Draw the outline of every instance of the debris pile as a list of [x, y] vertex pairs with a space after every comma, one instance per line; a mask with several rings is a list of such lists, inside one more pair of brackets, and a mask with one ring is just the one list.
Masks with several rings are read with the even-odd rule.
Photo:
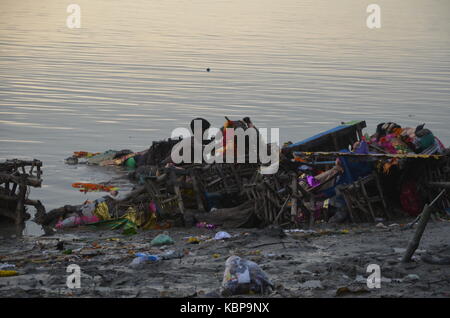
[[[252, 162], [250, 154], [253, 147], [269, 146], [251, 120], [247, 117], [241, 120], [232, 121], [228, 119], [220, 130], [221, 134], [208, 140], [198, 140], [195, 136], [154, 142], [149, 149], [140, 152], [110, 150], [100, 153], [76, 152], [65, 161], [69, 164], [92, 164], [102, 166], [112, 165], [121, 166], [129, 170], [129, 177], [136, 187], [124, 197], [119, 198], [117, 188], [112, 183], [98, 184], [74, 183], [73, 186], [83, 192], [94, 191], [105, 191], [106, 195], [94, 201], [87, 201], [77, 206], [68, 205], [45, 213], [42, 209], [36, 213], [35, 221], [47, 228], [73, 226], [90, 223], [94, 226], [105, 226], [132, 234], [138, 229], [165, 229], [173, 226], [224, 227], [260, 227], [273, 224], [287, 228], [313, 227], [317, 222], [376, 222], [393, 219], [402, 215], [417, 216], [422, 210], [425, 203], [450, 184], [450, 161], [449, 152], [434, 134], [422, 124], [415, 128], [403, 127], [395, 123], [380, 123], [373, 135], [362, 133], [367, 124], [363, 121], [348, 122], [297, 143], [287, 142], [279, 149], [270, 146], [270, 152], [278, 151], [277, 170], [270, 174], [262, 173], [262, 168], [268, 167], [259, 156]], [[185, 143], [194, 149], [198, 145], [202, 151], [213, 142], [219, 141], [222, 147], [213, 151], [237, 159], [237, 135], [229, 135], [229, 128], [236, 130], [257, 129], [256, 146], [246, 136], [244, 161], [207, 162], [205, 158], [188, 162], [174, 163], [172, 153]], [[445, 194], [435, 206], [440, 211], [448, 211], [450, 206], [449, 195]], [[194, 121], [202, 121], [202, 135], [210, 126], [206, 120], [197, 118], [190, 123], [194, 133]]]

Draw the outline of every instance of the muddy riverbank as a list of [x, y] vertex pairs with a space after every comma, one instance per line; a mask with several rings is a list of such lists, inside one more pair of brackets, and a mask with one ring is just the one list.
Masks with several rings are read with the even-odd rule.
[[[412, 263], [402, 264], [400, 259], [415, 230], [402, 230], [401, 224], [388, 224], [384, 227], [377, 227], [373, 224], [317, 229], [314, 233], [296, 232], [285, 233], [277, 229], [218, 229], [228, 231], [233, 237], [227, 240], [212, 240], [217, 230], [190, 228], [174, 228], [166, 230], [176, 244], [160, 247], [151, 246], [150, 241], [163, 231], [147, 231], [131, 236], [125, 236], [113, 231], [95, 230], [85, 227], [62, 232], [50, 237], [24, 237], [12, 239], [3, 239], [0, 248], [0, 264], [13, 264], [19, 275], [0, 278], [0, 297], [218, 297], [226, 259], [231, 255], [239, 255], [259, 264], [275, 285], [275, 290], [267, 297], [450, 297], [450, 265], [430, 265], [421, 259], [421, 255], [428, 253], [441, 256], [450, 255], [450, 221], [430, 221]], [[148, 263], [139, 268], [134, 268], [129, 265], [138, 251], [156, 254], [171, 254], [172, 258], [153, 263]], [[366, 272], [368, 264], [377, 264], [381, 267], [381, 289], [368, 289], [365, 279], [371, 274]], [[78, 264], [81, 270], [81, 289], [69, 289], [66, 284], [68, 275], [66, 269], [69, 264]], [[188, 237], [197, 237], [201, 243], [193, 244], [188, 242]]]

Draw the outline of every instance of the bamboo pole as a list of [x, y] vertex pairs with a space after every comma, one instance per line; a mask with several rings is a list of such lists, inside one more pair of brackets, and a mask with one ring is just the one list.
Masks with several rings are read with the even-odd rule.
[[297, 214], [297, 197], [294, 195], [297, 194], [297, 186], [298, 182], [297, 180], [297, 176], [296, 174], [292, 176], [292, 190], [293, 196], [292, 194], [291, 211], [291, 220], [295, 220], [294, 219]]
[[363, 154], [347, 152], [293, 152], [294, 156], [303, 157], [346, 157], [363, 158], [386, 159], [398, 158], [399, 159], [403, 158], [414, 159], [427, 159], [431, 158], [435, 159], [439, 159], [444, 157], [444, 155], [438, 155], [416, 154], [385, 154], [375, 153]]
[[411, 258], [418, 247], [426, 226], [430, 218], [432, 207], [437, 200], [442, 196], [445, 191], [444, 188], [439, 194], [430, 204], [426, 204], [421, 214], [420, 220], [418, 226], [414, 235], [410, 242], [404, 255], [401, 262], [405, 263], [411, 261]]

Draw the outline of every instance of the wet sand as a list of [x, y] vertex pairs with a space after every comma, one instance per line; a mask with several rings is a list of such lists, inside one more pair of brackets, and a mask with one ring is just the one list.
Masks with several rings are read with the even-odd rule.
[[[428, 251], [434, 255], [450, 255], [450, 221], [430, 221], [411, 263], [403, 264], [399, 261], [415, 229], [401, 230], [399, 224], [380, 228], [372, 224], [353, 226], [347, 225], [325, 229], [325, 225], [314, 233], [289, 233], [283, 238], [279, 229], [224, 229], [172, 228], [167, 231], [176, 244], [163, 247], [152, 247], [150, 241], [163, 231], [145, 231], [133, 236], [125, 236], [113, 231], [97, 230], [84, 227], [57, 233], [50, 237], [26, 237], [11, 239], [3, 239], [0, 249], [0, 264], [15, 264], [18, 276], [0, 278], [0, 297], [219, 297], [225, 261], [231, 255], [238, 255], [258, 263], [275, 285], [275, 289], [264, 297], [450, 297], [450, 266], [426, 264], [419, 256]], [[159, 254], [173, 249], [181, 257], [145, 264], [140, 268], [131, 268], [130, 264], [136, 252]], [[368, 289], [365, 279], [371, 274], [366, 272], [368, 264], [378, 264], [381, 269], [381, 289]], [[69, 264], [78, 264], [81, 269], [81, 289], [69, 289], [66, 284], [68, 275], [66, 269]], [[217, 241], [212, 239], [218, 230], [225, 230], [232, 235], [232, 239]], [[186, 239], [193, 235], [201, 239], [200, 244], [190, 244]], [[56, 246], [59, 240], [64, 242], [63, 250], [58, 250]]]

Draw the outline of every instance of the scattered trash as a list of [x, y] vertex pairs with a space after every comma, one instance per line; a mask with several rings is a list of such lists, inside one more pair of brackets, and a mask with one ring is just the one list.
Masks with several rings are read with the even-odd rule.
[[200, 222], [196, 224], [196, 227], [199, 228], [203, 228], [210, 229], [212, 230], [217, 228], [217, 226], [213, 224], [209, 224], [205, 222]]
[[154, 246], [160, 246], [174, 244], [174, 242], [172, 238], [169, 235], [165, 234], [160, 234], [154, 238], [151, 242], [151, 245]]
[[310, 230], [296, 229], [295, 229], [288, 229], [283, 231], [286, 233], [300, 233], [311, 234], [318, 233], [314, 230]]
[[122, 241], [118, 238], [109, 238], [105, 240], [110, 241], [118, 241], [116, 242]]
[[[74, 159], [86, 158], [88, 164], [96, 164], [100, 166], [119, 165], [133, 171], [127, 176], [138, 185], [124, 198], [117, 198], [117, 180], [99, 183], [77, 182], [72, 185], [83, 192], [106, 191], [110, 194], [97, 200], [93, 215], [99, 218], [101, 222], [89, 218], [89, 207], [83, 208], [80, 215], [77, 206], [67, 206], [45, 213], [38, 213], [36, 219], [38, 223], [63, 228], [70, 226], [110, 221], [104, 224], [117, 223], [126, 228], [123, 234], [136, 234], [138, 229], [160, 229], [175, 226], [195, 226], [199, 228], [214, 229], [219, 225], [224, 228], [253, 227], [265, 227], [276, 224], [292, 227], [318, 223], [341, 223], [348, 220], [354, 223], [374, 222], [377, 228], [386, 229], [395, 226], [383, 224], [392, 219], [391, 208], [394, 199], [401, 202], [404, 213], [415, 214], [424, 204], [417, 199], [417, 183], [407, 176], [410, 170], [422, 171], [422, 165], [434, 159], [433, 172], [423, 178], [423, 182], [440, 181], [445, 180], [450, 161], [444, 146], [434, 134], [422, 124], [415, 127], [403, 127], [396, 123], [388, 122], [380, 123], [372, 135], [363, 133], [366, 121], [343, 122], [336, 127], [295, 143], [289, 142], [273, 150], [280, 152], [277, 172], [272, 174], [261, 173], [264, 167], [259, 160], [255, 163], [211, 164], [203, 163], [193, 166], [174, 163], [170, 157], [175, 147], [180, 147], [182, 139], [170, 139], [153, 142], [150, 148], [140, 152], [108, 150], [100, 153], [96, 152], [78, 151], [73, 154]], [[226, 117], [220, 131], [232, 128], [246, 130], [256, 128], [248, 116], [234, 121]], [[348, 234], [349, 230], [320, 231], [293, 229], [284, 233], [324, 234]], [[220, 138], [221, 143], [217, 153], [226, 154], [231, 143], [230, 135], [223, 134]], [[207, 119], [195, 118], [190, 124], [192, 130], [196, 121], [211, 127]], [[388, 174], [394, 165], [398, 170], [398, 175]], [[392, 185], [388, 199], [385, 195], [387, 185]], [[58, 223], [60, 215], [69, 218]], [[203, 141], [205, 146], [216, 138]], [[124, 215], [128, 216], [128, 222], [123, 222]], [[431, 186], [425, 192], [434, 191]], [[128, 208], [134, 213], [130, 217]]]
[[200, 239], [196, 237], [189, 237], [187, 240], [188, 243], [193, 244], [198, 244], [200, 243]]
[[64, 250], [64, 241], [59, 241], [56, 246], [56, 249], [61, 251]]
[[[366, 278], [361, 275], [357, 275], [354, 281], [357, 283], [362, 283], [366, 284], [367, 282], [367, 278]], [[382, 276], [380, 281], [383, 283], [391, 283], [392, 281], [392, 279], [384, 277], [383, 278]]]
[[367, 281], [368, 280], [361, 275], [357, 275], [355, 279], [355, 282], [360, 283], [366, 283]]
[[0, 270], [3, 270], [9, 268], [15, 268], [15, 265], [14, 264], [2, 263], [4, 264], [0, 264]]
[[305, 282], [301, 284], [300, 283], [300, 288], [305, 289], [323, 289], [323, 286], [320, 280], [310, 280]]
[[[423, 202], [411, 199], [417, 192], [417, 181], [406, 183], [412, 162], [417, 166], [417, 180], [423, 180], [424, 184], [445, 180], [449, 159], [442, 153], [439, 140], [421, 128], [411, 131], [392, 123], [382, 123], [374, 135], [365, 137], [360, 132], [366, 122], [345, 123], [300, 143], [287, 145], [281, 149], [279, 173], [261, 174], [261, 164], [216, 164], [178, 165], [166, 160], [177, 140], [167, 140], [153, 143], [149, 149], [142, 153], [110, 151], [99, 153], [76, 153], [71, 163], [81, 163], [84, 157], [90, 164], [107, 165], [119, 165], [130, 170], [128, 175], [135, 185], [123, 198], [113, 193], [121, 183], [120, 178], [101, 183], [74, 183], [75, 187], [83, 192], [111, 192], [97, 199], [74, 206], [65, 206], [46, 213], [36, 212], [36, 220], [47, 226], [60, 229], [92, 223], [93, 227], [107, 226], [110, 230], [123, 229], [123, 234], [133, 234], [146, 229], [160, 230], [167, 227], [194, 226], [201, 230], [187, 232], [192, 236], [177, 242], [185, 251], [175, 250], [174, 241], [167, 233], [160, 234], [148, 242], [148, 234], [135, 236], [143, 244], [135, 244], [135, 238], [96, 238], [100, 244], [76, 244], [59, 241], [55, 250], [56, 241], [38, 246], [32, 253], [38, 252], [25, 261], [47, 267], [74, 259], [95, 265], [107, 259], [109, 263], [120, 266], [131, 261], [130, 267], [190, 256], [189, 262], [167, 261], [168, 265], [179, 263], [194, 267], [196, 261], [208, 261], [214, 265], [230, 251], [249, 258], [253, 261], [234, 256], [227, 258], [222, 284], [223, 293], [230, 295], [267, 292], [273, 285], [257, 263], [276, 272], [278, 260], [289, 260], [289, 267], [304, 261], [281, 251], [281, 246], [273, 249], [254, 250], [264, 245], [281, 244], [286, 251], [295, 245], [294, 238], [302, 239], [299, 245], [320, 251], [327, 255], [333, 252], [334, 237], [324, 246], [312, 245], [309, 236], [349, 234], [357, 229], [327, 226], [338, 219], [354, 223], [372, 222], [368, 230], [381, 236], [385, 231], [374, 230], [374, 226], [380, 229], [391, 229], [399, 224], [388, 224], [396, 215], [389, 215], [390, 203], [398, 201], [406, 213], [415, 214]], [[314, 270], [306, 282], [302, 276], [300, 289], [323, 289], [327, 280]], [[276, 224], [278, 228], [270, 233], [256, 230], [239, 237], [217, 229], [268, 227]], [[254, 125], [247, 119], [232, 121], [227, 119], [224, 126], [249, 128]], [[440, 176], [435, 180], [429, 180], [420, 174], [423, 162], [433, 162], [429, 176]], [[365, 293], [363, 289], [346, 286], [336, 290], [337, 295]], [[352, 282], [355, 273], [364, 273], [349, 268], [337, 273], [338, 278], [344, 272], [351, 277], [345, 282]], [[378, 255], [365, 258], [383, 263], [384, 252], [377, 248]], [[13, 258], [1, 259], [5, 262], [14, 262], [21, 268], [25, 265]], [[415, 281], [420, 279], [418, 275], [410, 274], [402, 280]], [[280, 233], [289, 234], [290, 239], [282, 242], [277, 238]], [[8, 264], [1, 264], [0, 268], [5, 276], [9, 271]], [[357, 275], [355, 281], [364, 284], [368, 282], [365, 277]], [[398, 279], [382, 278], [382, 283], [398, 282]], [[394, 253], [404, 253], [406, 249], [394, 248]], [[207, 243], [199, 246], [185, 245], [186, 241], [191, 244]], [[269, 236], [276, 237], [275, 244], [268, 240]], [[252, 245], [257, 239], [266, 244]], [[428, 145], [436, 148], [424, 153]], [[232, 242], [219, 242], [233, 237]], [[228, 147], [225, 135], [223, 148]], [[383, 193], [389, 193], [389, 198], [384, 198]], [[395, 173], [388, 173], [395, 166]], [[351, 240], [341, 237], [346, 242]]]
[[79, 191], [84, 193], [91, 192], [108, 192], [115, 191], [119, 190], [119, 188], [112, 186], [106, 186], [101, 184], [85, 183], [73, 183], [71, 187], [80, 189]]
[[391, 283], [392, 281], [392, 279], [384, 277], [381, 278], [381, 283]]
[[144, 258], [147, 261], [151, 262], [155, 262], [160, 260], [160, 257], [157, 255], [153, 255], [145, 253], [136, 253], [135, 255], [138, 257]]
[[18, 274], [18, 272], [14, 270], [0, 270], [0, 277], [4, 277], [17, 276]]
[[216, 234], [214, 238], [216, 240], [228, 239], [232, 237], [229, 233], [222, 231], [221, 231], [217, 233]]
[[62, 229], [87, 224], [99, 222], [100, 220], [97, 216], [93, 215], [91, 216], [72, 216], [58, 222], [55, 226], [58, 229]]
[[79, 162], [78, 158], [74, 156], [70, 156], [72, 157], [69, 157], [64, 160], [66, 164], [71, 165], [77, 165]]
[[137, 268], [139, 268], [143, 266], [144, 264], [153, 262], [157, 262], [160, 260], [159, 256], [155, 255], [150, 255], [143, 253], [137, 253], [136, 256], [130, 264], [130, 267]]
[[338, 288], [336, 292], [336, 296], [342, 296], [350, 294], [363, 294], [371, 292], [368, 289], [364, 288], [358, 288], [347, 286], [346, 287], [342, 287]]
[[92, 257], [96, 256], [100, 254], [100, 251], [97, 249], [82, 249], [79, 254], [82, 256], [87, 257]]
[[450, 265], [450, 256], [435, 256], [428, 253], [425, 254], [421, 256], [421, 260], [425, 262], [425, 263], [439, 265]]
[[185, 255], [185, 253], [181, 251], [169, 250], [163, 253], [158, 255], [162, 260], [179, 259], [184, 257]]
[[415, 274], [410, 274], [403, 278], [404, 281], [411, 282], [420, 280], [420, 279], [419, 275]]
[[254, 293], [263, 294], [274, 287], [264, 271], [255, 263], [241, 258], [237, 256], [231, 256], [226, 260], [222, 286], [222, 295], [233, 295]]

